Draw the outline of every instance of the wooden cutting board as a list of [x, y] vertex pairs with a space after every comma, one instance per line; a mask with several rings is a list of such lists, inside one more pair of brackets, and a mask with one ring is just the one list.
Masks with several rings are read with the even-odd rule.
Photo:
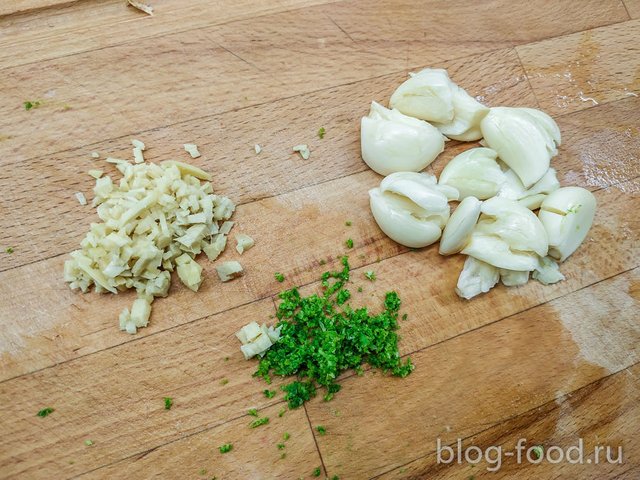
[[[0, 406], [0, 478], [247, 479], [310, 478], [317, 467], [321, 477], [346, 479], [615, 478], [640, 478], [640, 347], [639, 192], [640, 188], [640, 2], [633, 0], [442, 2], [283, 0], [259, 1], [157, 0], [152, 18], [120, 1], [7, 0], [0, 5]], [[561, 267], [567, 281], [551, 286], [498, 287], [468, 303], [453, 292], [464, 259], [439, 257], [436, 246], [411, 252], [384, 237], [370, 216], [367, 193], [381, 178], [366, 168], [359, 155], [359, 121], [373, 100], [384, 102], [409, 72], [427, 66], [446, 68], [455, 81], [488, 105], [540, 107], [556, 118], [564, 139], [553, 165], [562, 184], [588, 187], [599, 201], [595, 223], [584, 245]], [[72, 293], [62, 280], [62, 265], [96, 217], [91, 207], [78, 205], [74, 192], [92, 196], [91, 168], [113, 169], [90, 156], [91, 152], [130, 158], [132, 137], [147, 143], [147, 160], [187, 159], [182, 143], [197, 143], [203, 156], [193, 162], [214, 174], [214, 189], [238, 202], [236, 231], [252, 235], [257, 245], [240, 258], [247, 272], [241, 279], [221, 285], [210, 263], [203, 261], [205, 280], [197, 295], [175, 283], [168, 298], [155, 301], [151, 325], [132, 337], [117, 330], [116, 315], [133, 297]], [[249, 321], [269, 322], [274, 312], [274, 296], [284, 287], [316, 288], [320, 274], [346, 253], [351, 257], [354, 303], [378, 309], [385, 291], [395, 289], [403, 300], [400, 353], [411, 357], [417, 369], [403, 381], [370, 371], [341, 379], [343, 389], [330, 403], [317, 399], [280, 417], [282, 394], [268, 400], [261, 392], [267, 385], [251, 376], [256, 363], [244, 361], [233, 333]], [[517, 461], [507, 455], [495, 474], [495, 449], [511, 452], [522, 437], [526, 447], [567, 448], [584, 441], [584, 464]], [[438, 444], [455, 446], [458, 441], [494, 453], [490, 461], [438, 463]], [[595, 446], [623, 448], [622, 463], [595, 462]], [[452, 142], [428, 171], [438, 174], [449, 159], [471, 145]], [[272, 421], [252, 431], [246, 412], [254, 406]], [[290, 149], [301, 142], [310, 145], [311, 157], [305, 162]], [[35, 416], [45, 406], [56, 409], [47, 419]], [[217, 447], [229, 441], [234, 449], [223, 456]], [[286, 431], [291, 435], [283, 451], [276, 448]], [[174, 408], [165, 411], [162, 397], [173, 397]], [[275, 270], [287, 275], [284, 285], [273, 280]], [[375, 283], [363, 278], [368, 269], [376, 271]], [[352, 238], [356, 247], [347, 252], [345, 239]], [[42, 103], [26, 111], [25, 101]], [[231, 247], [223, 258], [239, 257]]]

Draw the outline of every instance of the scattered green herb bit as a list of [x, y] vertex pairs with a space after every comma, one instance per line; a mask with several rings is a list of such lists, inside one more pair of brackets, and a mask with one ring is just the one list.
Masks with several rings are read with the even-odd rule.
[[290, 439], [290, 434], [287, 432], [286, 431], [283, 435], [284, 442], [285, 441], [286, 441]]
[[374, 272], [372, 271], [366, 271], [364, 274], [365, 278], [366, 278], [371, 281], [375, 281], [376, 280], [376, 276]]
[[318, 467], [313, 470], [312, 475], [316, 477], [319, 477], [321, 473], [321, 469], [322, 468]]
[[406, 314], [403, 314], [402, 319], [404, 321], [406, 321], [408, 317], [408, 314], [404, 313]]
[[335, 476], [331, 477], [331, 480], [339, 480], [339, 476], [337, 475], [333, 475]]
[[36, 415], [42, 418], [46, 417], [55, 411], [55, 409], [50, 407], [48, 407], [41, 410]]
[[318, 131], [318, 137], [321, 139], [323, 139], [325, 135], [326, 131], [324, 127], [321, 127]]
[[537, 459], [538, 459], [542, 458], [543, 454], [543, 448], [541, 445], [537, 445], [533, 447], [532, 450], [536, 458]]
[[92, 440], [88, 439], [84, 441], [84, 443], [86, 446], [90, 446], [94, 445], [94, 442]]
[[220, 380], [220, 385], [224, 385], [223, 386], [229, 383], [229, 380], [226, 378], [222, 378], [224, 379]]
[[279, 411], [278, 416], [279, 417], [283, 417], [286, 411], [286, 410], [284, 407]]
[[228, 443], [221, 445], [219, 448], [220, 453], [224, 454], [229, 452], [233, 449], [233, 445], [231, 443]]
[[25, 110], [30, 110], [34, 108], [39, 108], [37, 107], [41, 106], [41, 101], [26, 101], [23, 103], [24, 105]]
[[229, 358], [228, 356], [224, 358], [224, 361], [229, 361], [230, 357]]
[[282, 283], [284, 281], [285, 277], [282, 273], [276, 272], [274, 275], [275, 279], [279, 282]]
[[6, 249], [6, 253], [11, 254], [14, 252], [14, 248], [13, 247], [9, 247]]
[[320, 266], [321, 265], [325, 265], [326, 264], [326, 260], [323, 259], [319, 261]]
[[173, 404], [173, 399], [170, 397], [164, 397], [164, 407], [166, 410], [170, 410]]
[[326, 434], [326, 428], [324, 426], [320, 425], [319, 424], [316, 428], [317, 432], [322, 436]]
[[286, 452], [282, 452], [280, 456], [280, 459], [285, 459], [286, 457]]
[[259, 418], [250, 423], [250, 428], [256, 428], [258, 427], [269, 423], [269, 418], [267, 417], [262, 417], [264, 418]]
[[325, 272], [321, 277], [322, 293], [303, 297], [296, 287], [279, 293], [280, 303], [277, 310], [278, 326], [281, 330], [280, 340], [269, 349], [259, 363], [258, 370], [253, 374], [270, 383], [271, 375], [286, 376], [297, 376], [296, 380], [282, 386], [289, 409], [297, 408], [316, 395], [316, 389], [323, 386], [326, 390], [325, 400], [331, 400], [341, 387], [334, 381], [343, 371], [360, 367], [365, 363], [396, 376], [405, 377], [415, 368], [409, 359], [402, 361], [398, 351], [398, 313], [401, 301], [395, 292], [388, 292], [385, 297], [383, 312], [371, 315], [366, 308], [353, 309], [350, 305], [340, 305], [349, 297], [345, 285], [350, 279], [348, 258], [344, 256], [341, 260], [342, 270]]
[[206, 475], [207, 471], [207, 470], [203, 468], [204, 469], [202, 469], [197, 473], [200, 475]]
[[69, 462], [67, 462], [71, 465], [75, 464], [75, 461], [73, 460], [69, 460]]
[[345, 243], [345, 244], [349, 249], [353, 248], [354, 244], [353, 240], [350, 238], [348, 238]]
[[357, 291], [360, 293], [364, 292], [363, 291], [363, 288], [362, 287], [358, 287]]
[[468, 477], [468, 480], [475, 480], [475, 476], [474, 475], [470, 475], [472, 476]]
[[253, 408], [248, 410], [248, 415], [255, 417], [258, 417], [258, 413], [257, 409]]
[[351, 295], [349, 290], [344, 289], [339, 291], [338, 292], [336, 296], [336, 302], [338, 305], [342, 305], [347, 301], [350, 299]]
[[346, 221], [345, 224], [347, 226], [352, 226], [352, 222], [350, 221]]
[[285, 448], [285, 444], [283, 443], [279, 443], [278, 445], [277, 443], [277, 447], [280, 451], [281, 450]]
[[277, 391], [273, 390], [274, 391], [266, 389], [263, 392], [263, 393], [265, 397], [270, 399], [276, 396], [276, 392]]

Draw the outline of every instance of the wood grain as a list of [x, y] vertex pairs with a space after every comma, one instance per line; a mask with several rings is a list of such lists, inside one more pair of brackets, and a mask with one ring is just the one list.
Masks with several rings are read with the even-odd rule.
[[623, 2], [631, 18], [636, 19], [640, 18], [640, 1], [638, 0], [623, 0]]
[[640, 48], [637, 43], [640, 33], [640, 20], [634, 20], [617, 25], [613, 25], [523, 46], [516, 48], [527, 72], [527, 76], [542, 108], [552, 114], [556, 114], [588, 108], [598, 104], [629, 97], [637, 97], [640, 93]]
[[[345, 379], [340, 393], [330, 404], [313, 400], [307, 408], [312, 424], [323, 424], [329, 433], [317, 439], [328, 473], [347, 478], [370, 478], [434, 451], [437, 437], [448, 443], [486, 429], [597, 380], [606, 374], [627, 368], [640, 360], [640, 329], [634, 319], [639, 306], [638, 300], [629, 294], [629, 286], [638, 280], [640, 272], [636, 270], [528, 311], [411, 355], [417, 369], [405, 380], [391, 379], [377, 373]], [[366, 435], [360, 430], [366, 424]]]

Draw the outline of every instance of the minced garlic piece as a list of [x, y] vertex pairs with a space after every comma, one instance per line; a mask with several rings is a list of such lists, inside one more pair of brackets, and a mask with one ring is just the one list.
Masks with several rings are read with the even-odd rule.
[[306, 160], [310, 157], [310, 151], [307, 145], [305, 144], [300, 144], [302, 145], [297, 145], [291, 148], [294, 152], [298, 152], [303, 159]]
[[189, 153], [192, 158], [197, 158], [201, 156], [200, 151], [199, 153], [197, 145], [193, 144], [184, 144], [184, 148], [187, 153]]
[[88, 174], [89, 175], [95, 179], [99, 179], [103, 174], [103, 171], [98, 169], [92, 169], [87, 172]]
[[235, 236], [237, 244], [236, 249], [239, 254], [243, 254], [244, 251], [248, 250], [253, 247], [255, 243], [253, 239], [247, 235], [243, 234], [239, 234]]
[[81, 192], [77, 192], [74, 194], [79, 203], [84, 206], [85, 205], [87, 205], [87, 201], [85, 195]]
[[222, 282], [227, 282], [241, 275], [243, 271], [243, 269], [240, 263], [236, 261], [227, 261], [215, 267], [219, 277]]

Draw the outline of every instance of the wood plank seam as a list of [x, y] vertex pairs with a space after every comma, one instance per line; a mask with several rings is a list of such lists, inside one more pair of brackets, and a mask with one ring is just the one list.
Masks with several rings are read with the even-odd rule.
[[[586, 389], [591, 388], [595, 385], [605, 382], [612, 377], [624, 374], [631, 369], [640, 364], [640, 362], [635, 363], [617, 371], [610, 373], [576, 389], [565, 393], [563, 399], [559, 404], [555, 399], [537, 405], [521, 413], [515, 414], [485, 428], [477, 431], [461, 438], [463, 442], [508, 422], [518, 417], [536, 414], [535, 413], [541, 408], [555, 404], [555, 406], [548, 411], [552, 412], [561, 409], [563, 404], [572, 396]], [[369, 480], [374, 480], [394, 471], [404, 467], [420, 459], [425, 458], [433, 454], [436, 450], [432, 450], [422, 455], [421, 455], [403, 464], [383, 472], [370, 478]], [[450, 446], [454, 444], [447, 444]]]
[[[518, 61], [522, 69], [525, 73], [525, 76], [527, 80], [527, 83], [532, 94], [535, 100], [537, 109], [540, 109], [540, 103], [538, 99], [537, 95], [531, 83], [529, 75], [520, 55], [517, 49], [515, 47], [514, 49], [515, 53], [518, 59]], [[556, 116], [557, 119], [560, 116]], [[568, 115], [570, 113], [568, 112], [567, 112]]]
[[314, 441], [315, 446], [318, 453], [323, 471], [327, 475], [327, 469], [323, 458], [322, 453], [317, 440], [308, 412], [306, 404], [303, 404], [303, 406], [307, 420], [308, 426], [311, 434]]

